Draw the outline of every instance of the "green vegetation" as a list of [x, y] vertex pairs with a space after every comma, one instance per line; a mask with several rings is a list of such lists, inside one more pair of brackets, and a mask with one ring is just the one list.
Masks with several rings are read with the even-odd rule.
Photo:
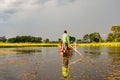
[[100, 36], [99, 32], [94, 32], [89, 34], [85, 34], [83, 37], [83, 39], [78, 39], [77, 42], [82, 43], [88, 43], [99, 42], [97, 43], [102, 42], [120, 42], [120, 25], [115, 25], [117, 26], [112, 26], [110, 30], [112, 31], [109, 33], [108, 34], [106, 37], [108, 38], [106, 40], [102, 39], [101, 34]]
[[[0, 43], [0, 47], [58, 47], [59, 45], [59, 43]], [[118, 42], [103, 42], [105, 43], [101, 42], [103, 43], [77, 43], [77, 46], [103, 46], [116, 47], [120, 47], [120, 43]], [[75, 44], [70, 44], [73, 45]]]
[[23, 43], [28, 42], [41, 43], [42, 42], [42, 38], [40, 37], [27, 36], [16, 36], [15, 38], [13, 37], [14, 38], [10, 38], [6, 41], [8, 42], [13, 43], [25, 42]]
[[57, 43], [0, 43], [0, 47], [56, 47], [60, 45]]
[[79, 46], [102, 46], [115, 47], [120, 47], [120, 42], [104, 42], [100, 43], [83, 43], [77, 45]]
[[6, 42], [7, 40], [5, 36], [1, 36], [3, 37], [0, 37], [0, 42]]
[[[101, 34], [100, 36], [99, 32], [91, 32], [93, 33], [83, 35], [83, 39], [76, 39], [76, 37], [70, 35], [70, 42], [72, 43], [76, 41], [78, 42], [76, 43], [80, 46], [120, 46], [120, 25], [115, 25], [117, 26], [112, 26], [110, 30], [112, 31], [106, 36], [107, 38], [106, 40], [102, 39]], [[0, 37], [0, 43], [1, 41], [0, 46], [1, 47], [27, 47], [29, 46], [31, 47], [35, 46], [42, 47], [46, 46], [44, 47], [49, 46], [56, 46], [60, 45], [58, 44], [60, 39], [57, 40], [59, 41], [52, 41], [48, 38], [47, 38], [44, 40], [42, 40], [42, 37], [38, 37], [30, 36], [22, 35], [24, 36], [18, 36], [10, 38], [7, 39], [5, 36]]]
[[116, 26], [112, 26], [111, 29], [112, 32], [108, 34], [108, 37], [106, 41], [113, 42], [113, 41], [116, 42], [120, 42], [120, 25]]
[[90, 42], [88, 43], [95, 42], [101, 42], [102, 40], [102, 39], [99, 33], [97, 32], [93, 32], [95, 33], [87, 34], [86, 34], [83, 36], [82, 43], [87, 43]]

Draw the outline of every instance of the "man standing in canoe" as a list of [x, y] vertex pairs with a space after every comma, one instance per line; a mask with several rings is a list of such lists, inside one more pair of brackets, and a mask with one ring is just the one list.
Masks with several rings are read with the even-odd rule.
[[63, 43], [62, 50], [66, 50], [65, 51], [69, 49], [70, 41], [69, 35], [68, 35], [66, 30], [64, 30], [64, 34], [62, 36], [62, 41]]

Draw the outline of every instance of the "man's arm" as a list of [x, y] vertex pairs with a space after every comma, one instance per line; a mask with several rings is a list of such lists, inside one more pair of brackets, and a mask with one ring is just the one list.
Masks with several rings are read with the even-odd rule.
[[68, 34], [67, 36], [67, 41], [69, 45], [70, 43], [70, 38]]

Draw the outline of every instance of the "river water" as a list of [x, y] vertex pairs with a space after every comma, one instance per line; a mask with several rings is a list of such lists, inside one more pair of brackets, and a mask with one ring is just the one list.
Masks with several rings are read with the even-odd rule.
[[[26, 47], [24, 48], [0, 48], [0, 80], [65, 80], [63, 72], [63, 58], [59, 53], [59, 48], [57, 47]], [[68, 80], [106, 80], [112, 77], [120, 78], [119, 77], [120, 75], [116, 75], [115, 73], [120, 72], [120, 48], [112, 47], [77, 47], [77, 49], [82, 55], [82, 59], [81, 57], [78, 53], [74, 52], [73, 51], [73, 55], [69, 58], [69, 64], [72, 64], [70, 65], [69, 66], [69, 70], [68, 77], [67, 75]]]

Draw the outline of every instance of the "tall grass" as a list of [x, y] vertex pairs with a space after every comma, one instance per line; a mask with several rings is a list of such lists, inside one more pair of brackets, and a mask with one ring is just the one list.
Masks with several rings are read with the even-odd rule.
[[[55, 47], [59, 46], [59, 43], [0, 43], [0, 47]], [[107, 43], [78, 43], [77, 46], [103, 46], [116, 47], [120, 47], [120, 42], [109, 42]], [[70, 44], [73, 45], [75, 44]]]
[[59, 45], [56, 43], [0, 43], [0, 47], [55, 47]]
[[79, 46], [102, 46], [115, 47], [120, 47], [120, 42], [108, 42], [104, 43], [83, 43], [77, 45]]

